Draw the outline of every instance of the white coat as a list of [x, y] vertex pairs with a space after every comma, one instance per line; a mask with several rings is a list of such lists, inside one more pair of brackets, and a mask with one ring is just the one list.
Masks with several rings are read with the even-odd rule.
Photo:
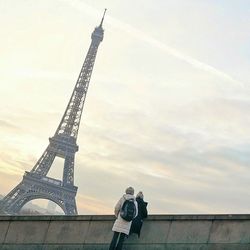
[[126, 200], [130, 199], [134, 199], [134, 201], [136, 209], [136, 217], [138, 213], [138, 206], [137, 201], [136, 201], [134, 196], [129, 194], [124, 194], [126, 195], [123, 195], [116, 205], [115, 208], [115, 215], [117, 219], [116, 220], [113, 226], [112, 231], [124, 233], [124, 234], [129, 235], [130, 228], [132, 223], [132, 221], [129, 222], [123, 219], [120, 215], [120, 210], [122, 206], [125, 201]]

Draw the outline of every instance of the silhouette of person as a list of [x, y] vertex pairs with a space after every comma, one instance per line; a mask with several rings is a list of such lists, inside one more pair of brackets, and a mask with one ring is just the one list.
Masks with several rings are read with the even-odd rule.
[[133, 219], [132, 224], [130, 230], [130, 234], [132, 234], [134, 233], [138, 235], [138, 237], [140, 237], [141, 227], [142, 229], [143, 221], [146, 217], [147, 218], [148, 213], [147, 209], [147, 205], [148, 203], [144, 201], [144, 196], [142, 192], [141, 191], [136, 195], [136, 199], [138, 206], [138, 212], [137, 216]]

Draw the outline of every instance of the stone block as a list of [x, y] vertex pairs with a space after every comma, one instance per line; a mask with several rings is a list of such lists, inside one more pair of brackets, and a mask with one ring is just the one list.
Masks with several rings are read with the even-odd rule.
[[47, 244], [43, 246], [42, 250], [83, 250], [83, 245], [81, 244]]
[[18, 244], [33, 243], [31, 244], [43, 243], [49, 226], [49, 222], [47, 221], [10, 221], [8, 232], [5, 238], [5, 243], [13, 243]]
[[209, 234], [212, 223], [211, 221], [206, 221], [208, 220], [202, 221], [196, 221], [198, 220], [190, 221], [186, 221], [182, 220], [184, 221], [172, 221], [170, 228], [169, 234], [167, 239], [167, 243], [204, 243], [206, 244], [209, 238]]
[[5, 244], [7, 245], [3, 245], [1, 249], [0, 247], [1, 250], [41, 250], [43, 249], [41, 244]]
[[169, 234], [169, 231], [171, 223], [170, 221], [145, 221], [142, 227], [141, 234], [139, 240], [138, 237], [135, 235], [131, 235], [128, 239], [128, 243], [133, 243], [135, 244], [139, 242], [143, 244], [149, 243], [147, 244], [158, 243], [166, 243], [168, 232]]
[[227, 220], [228, 221], [214, 221], [211, 230], [210, 236], [209, 243], [250, 243], [250, 222], [248, 219], [247, 221], [239, 220], [240, 221], [235, 220], [231, 221]]
[[208, 246], [207, 250], [248, 250], [250, 249], [250, 245], [248, 244], [228, 244], [224, 243], [214, 244], [210, 243], [212, 244], [208, 244]]
[[165, 245], [165, 249], [163, 250], [207, 250], [208, 245], [206, 244], [180, 244], [172, 243], [174, 244], [169, 244]]
[[[108, 244], [84, 244], [83, 249], [84, 250], [108, 250], [109, 246]], [[125, 250], [125, 248], [122, 249]]]
[[68, 243], [75, 244], [80, 244], [84, 243], [85, 239], [90, 223], [90, 221], [51, 221], [45, 241], [46, 245], [48, 243], [54, 243], [58, 244], [65, 243], [70, 244]]
[[86, 235], [84, 243], [91, 244], [89, 243], [99, 244], [109, 244], [113, 236], [112, 227], [114, 222], [112, 221], [91, 221]]
[[124, 244], [123, 250], [165, 250], [166, 248], [165, 244]]
[[1, 221], [0, 224], [0, 244], [4, 243], [5, 237], [6, 237], [9, 225], [9, 222], [7, 221]]

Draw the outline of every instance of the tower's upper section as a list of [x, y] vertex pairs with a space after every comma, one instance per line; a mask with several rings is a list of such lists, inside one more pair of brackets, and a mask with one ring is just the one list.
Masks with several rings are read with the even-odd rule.
[[102, 26], [105, 16], [106, 8], [99, 26], [95, 28], [92, 34], [91, 38], [92, 40], [81, 70], [74, 89], [69, 102], [66, 109], [61, 121], [56, 131], [54, 136], [50, 140], [50, 145], [56, 150], [57, 154], [63, 157], [68, 154], [74, 154], [78, 149], [76, 143], [82, 112], [88, 88], [96, 57], [98, 48], [100, 43], [103, 39], [104, 30]]
[[104, 12], [100, 25], [97, 27], [96, 27], [91, 36], [92, 42], [95, 44], [99, 44], [103, 39], [104, 31], [102, 26], [106, 11], [106, 10], [105, 8]]

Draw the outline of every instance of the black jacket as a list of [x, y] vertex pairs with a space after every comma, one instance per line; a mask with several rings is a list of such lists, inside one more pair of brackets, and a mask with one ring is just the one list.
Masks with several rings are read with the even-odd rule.
[[143, 219], [147, 218], [148, 213], [147, 210], [147, 204], [149, 203], [142, 201], [144, 200], [140, 198], [136, 198], [136, 200], [138, 204], [138, 215], [133, 219], [132, 224], [130, 230], [130, 234], [134, 233], [139, 235], [137, 236], [140, 237], [140, 232], [142, 227], [143, 221]]

